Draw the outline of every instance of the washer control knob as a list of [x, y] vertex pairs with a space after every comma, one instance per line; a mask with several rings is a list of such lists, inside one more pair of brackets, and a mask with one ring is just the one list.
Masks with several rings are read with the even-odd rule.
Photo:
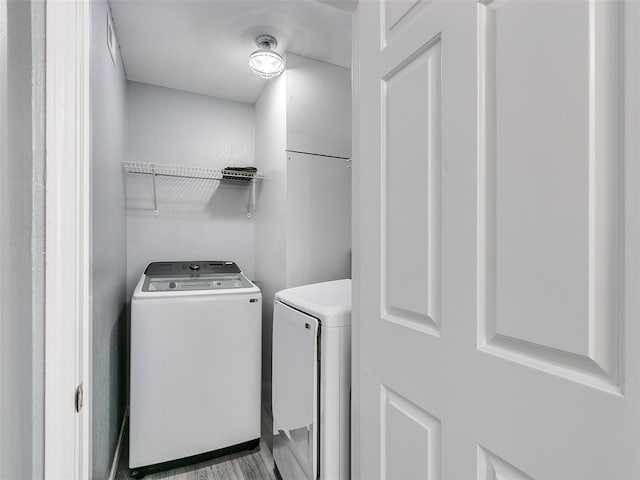
[[200, 265], [196, 264], [192, 264], [188, 267], [193, 271], [197, 271], [200, 270]]

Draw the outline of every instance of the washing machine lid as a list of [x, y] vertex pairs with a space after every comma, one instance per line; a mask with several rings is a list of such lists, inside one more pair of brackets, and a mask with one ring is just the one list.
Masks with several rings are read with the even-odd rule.
[[351, 310], [352, 300], [351, 279], [345, 279], [308, 285], [286, 289], [276, 293], [275, 300], [306, 313], [321, 320], [323, 327], [334, 327], [351, 325]]

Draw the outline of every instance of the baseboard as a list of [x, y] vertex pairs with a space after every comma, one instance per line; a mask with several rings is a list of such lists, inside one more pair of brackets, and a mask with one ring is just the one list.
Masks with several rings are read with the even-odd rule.
[[123, 440], [126, 424], [128, 420], [129, 414], [129, 409], [127, 408], [123, 417], [122, 423], [116, 448], [109, 476], [109, 480], [115, 480], [117, 474], [121, 453]]

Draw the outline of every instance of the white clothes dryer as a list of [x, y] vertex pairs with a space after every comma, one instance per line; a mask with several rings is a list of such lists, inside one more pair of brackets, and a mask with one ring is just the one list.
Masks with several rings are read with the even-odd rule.
[[351, 280], [340, 280], [287, 289], [276, 293], [273, 320], [272, 400], [274, 437], [273, 454], [277, 471], [284, 480], [345, 480], [349, 479], [350, 406], [351, 298]]

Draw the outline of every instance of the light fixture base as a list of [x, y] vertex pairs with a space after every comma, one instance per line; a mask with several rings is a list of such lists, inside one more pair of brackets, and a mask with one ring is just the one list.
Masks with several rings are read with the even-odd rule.
[[268, 45], [271, 49], [275, 49], [276, 48], [278, 44], [276, 38], [270, 35], [264, 34], [263, 34], [256, 37], [255, 42], [257, 46], [261, 48], [264, 46]]

